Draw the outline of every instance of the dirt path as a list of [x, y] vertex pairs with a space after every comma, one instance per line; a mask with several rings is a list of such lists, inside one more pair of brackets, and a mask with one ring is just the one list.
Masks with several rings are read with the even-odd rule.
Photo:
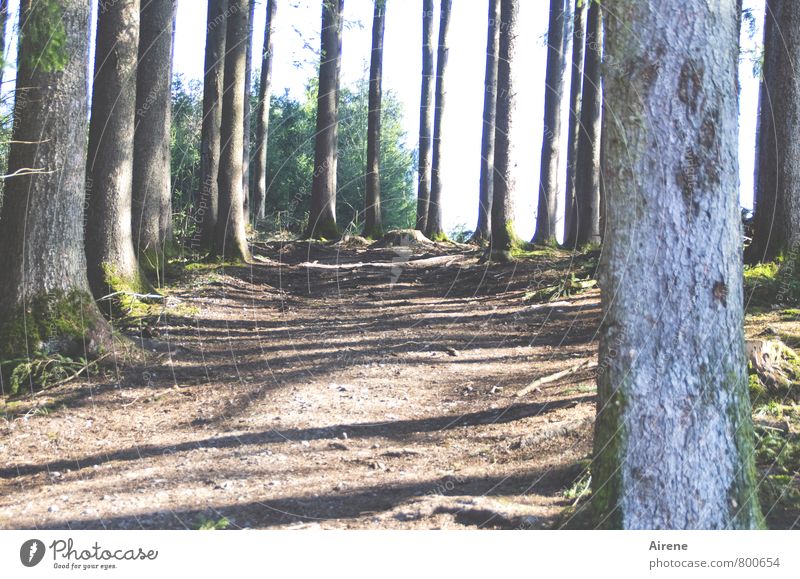
[[596, 290], [547, 305], [524, 300], [525, 293], [563, 278], [574, 265], [567, 254], [534, 255], [514, 265], [480, 266], [477, 255], [452, 248], [374, 249], [297, 244], [257, 246], [255, 266], [196, 271], [172, 288], [167, 308], [158, 325], [146, 331], [161, 343], [147, 364], [133, 369], [124, 365], [36, 396], [8, 404], [0, 429], [0, 528], [197, 528], [227, 519], [229, 528], [321, 527], [326, 528], [549, 528], [564, 521], [563, 510], [574, 501], [563, 494], [580, 477], [590, 446], [595, 393], [589, 369], [518, 399], [512, 395], [535, 378], [565, 369], [595, 355], [599, 310]]

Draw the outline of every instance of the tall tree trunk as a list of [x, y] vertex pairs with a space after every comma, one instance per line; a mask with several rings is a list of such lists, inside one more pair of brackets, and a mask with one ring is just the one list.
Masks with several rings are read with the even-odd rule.
[[427, 220], [425, 233], [430, 239], [437, 240], [446, 237], [443, 229], [441, 199], [443, 187], [442, 170], [442, 134], [446, 95], [445, 80], [449, 54], [448, 39], [452, 4], [452, 0], [441, 0], [441, 7], [437, 62], [434, 114], [433, 152], [431, 177], [432, 178]]
[[9, 13], [8, 0], [0, 0], [0, 88], [1, 90], [4, 77], [5, 61], [6, 37], [6, 29]]
[[738, 120], [736, 82], [738, 57], [736, 1], [664, 0], [656, 6], [636, 0], [617, 0], [608, 18], [608, 59], [616, 65], [608, 69], [606, 79], [608, 110], [613, 111], [605, 138], [608, 205], [608, 226], [601, 266], [603, 325], [601, 331], [597, 418], [592, 475], [593, 498], [601, 526], [631, 529], [693, 529], [754, 528], [763, 524], [757, 498], [743, 330], [741, 235], [738, 195]]
[[796, 252], [800, 243], [800, 133], [800, 77], [797, 72], [800, 61], [800, 10], [788, 0], [766, 0], [763, 75], [761, 91], [754, 229], [754, 237], [747, 256], [750, 261], [771, 261], [783, 253]]
[[229, 0], [228, 4], [221, 126], [221, 147], [218, 179], [219, 201], [219, 215], [217, 223], [213, 253], [226, 259], [249, 260], [250, 255], [246, 237], [243, 192], [244, 99], [246, 76], [246, 55], [248, 35], [248, 0]]
[[561, 106], [563, 95], [566, 59], [569, 37], [567, 33], [571, 14], [571, 0], [550, 0], [545, 97], [545, 110], [538, 204], [536, 228], [532, 242], [542, 244], [556, 244], [559, 188], [559, 174], [561, 131]]
[[435, 16], [434, 5], [434, 0], [423, 0], [423, 13], [422, 17], [423, 29], [422, 52], [422, 80], [420, 114], [418, 177], [418, 194], [416, 228], [421, 231], [426, 231], [431, 187], [433, 113], [434, 89], [434, 20]]
[[603, 28], [601, 7], [597, 0], [586, 0], [590, 2], [588, 15], [582, 93], [581, 116], [581, 126], [578, 149], [576, 187], [575, 197], [578, 209], [577, 244], [601, 243], [599, 224], [600, 214], [600, 155], [601, 117], [603, 98], [601, 83], [601, 68], [603, 49]]
[[499, 42], [500, 0], [489, 0], [488, 30], [484, 92], [483, 129], [481, 151], [481, 165], [479, 199], [478, 218], [477, 226], [472, 239], [477, 242], [490, 239], [491, 223], [491, 211], [493, 195], [495, 132], [497, 101], [497, 86], [499, 50]]
[[158, 279], [165, 263], [165, 252], [172, 239], [171, 166], [170, 144], [171, 138], [171, 92], [173, 33], [177, 7], [177, 0], [143, 0], [140, 15], [139, 59], [137, 73], [136, 128], [134, 145], [133, 186], [133, 236], [139, 262], [147, 272], [156, 272]]
[[203, 100], [203, 116], [201, 134], [201, 188], [198, 202], [195, 212], [198, 233], [192, 241], [192, 247], [196, 249], [202, 246], [209, 250], [213, 245], [219, 213], [218, 178], [221, 141], [222, 97], [224, 75], [224, 66], [226, 39], [226, 18], [228, 4], [227, 0], [209, 0], [206, 33]]
[[[111, 346], [111, 331], [91, 297], [87, 280], [83, 238], [87, 116], [88, 46], [90, 10], [89, 0], [60, 0], [56, 14], [45, 9], [48, 5], [34, 0], [22, 0], [16, 100], [8, 172], [18, 175], [7, 180], [5, 201], [0, 217], [0, 357], [3, 361], [55, 354], [76, 357], [90, 357]], [[52, 62], [46, 62], [47, 42], [59, 39], [61, 49]]]
[[578, 220], [576, 198], [576, 182], [578, 147], [581, 129], [580, 123], [581, 113], [581, 96], [585, 47], [586, 24], [588, 5], [587, 0], [575, 0], [575, 7], [573, 27], [573, 41], [572, 64], [570, 95], [570, 107], [568, 145], [567, 152], [567, 170], [564, 237], [564, 246], [569, 247], [575, 247], [577, 240], [577, 226]]
[[150, 286], [141, 274], [134, 248], [132, 233], [132, 195], [135, 123], [136, 119], [136, 88], [140, 10], [140, 0], [120, 0], [106, 3], [105, 9], [98, 12], [94, 80], [87, 163], [87, 204], [86, 249], [89, 281], [93, 292], [98, 298], [117, 291], [140, 291]]
[[365, 213], [365, 223], [364, 236], [375, 238], [382, 236], [380, 172], [382, 77], [386, 0], [375, 0], [372, 36], [372, 48], [369, 87], [367, 146], [366, 194]]
[[245, 82], [244, 103], [243, 152], [242, 178], [243, 180], [243, 205], [246, 224], [250, 218], [250, 170], [251, 148], [251, 109], [252, 75], [253, 24], [255, 9], [255, 0], [249, 0], [249, 11], [246, 56]]
[[307, 236], [311, 238], [335, 238], [339, 236], [336, 220], [337, 166], [338, 146], [338, 124], [340, 68], [344, 0], [323, 0], [321, 42], [321, 51], [315, 149], [315, 168], [313, 177], [311, 205]]
[[514, 83], [514, 59], [516, 51], [519, 0], [501, 0], [501, 9], [498, 68], [496, 133], [494, 169], [490, 259], [494, 261], [506, 262], [512, 260], [511, 251], [517, 240], [513, 227], [513, 198], [516, 188], [515, 172], [511, 162], [511, 149], [510, 136], [513, 126], [513, 117], [516, 106], [516, 99]]
[[253, 181], [253, 211], [257, 220], [263, 220], [265, 216], [267, 189], [267, 162], [270, 102], [273, 56], [274, 52], [273, 43], [273, 38], [276, 22], [278, 0], [267, 0], [267, 12], [264, 41], [262, 53], [262, 61], [257, 112], [256, 145]]

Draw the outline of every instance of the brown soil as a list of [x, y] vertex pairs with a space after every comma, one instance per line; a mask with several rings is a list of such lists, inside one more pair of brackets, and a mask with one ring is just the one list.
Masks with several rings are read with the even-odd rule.
[[158, 324], [147, 324], [141, 342], [153, 351], [147, 365], [123, 365], [8, 404], [1, 428], [0, 519], [1, 528], [195, 528], [227, 518], [230, 528], [322, 527], [327, 528], [547, 528], [566, 519], [561, 512], [574, 501], [563, 494], [582, 473], [582, 460], [589, 455], [595, 398], [590, 369], [520, 398], [512, 395], [536, 378], [567, 368], [594, 354], [599, 302], [595, 291], [553, 303], [533, 304], [523, 299], [526, 292], [558, 281], [574, 264], [569, 254], [551, 252], [510, 265], [478, 265], [480, 254], [441, 244], [370, 250], [361, 243], [331, 245], [290, 243], [257, 245], [255, 265], [214, 269], [185, 275], [172, 288]]

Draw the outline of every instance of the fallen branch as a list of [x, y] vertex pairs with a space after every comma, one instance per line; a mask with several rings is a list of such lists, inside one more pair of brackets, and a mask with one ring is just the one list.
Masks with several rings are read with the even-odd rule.
[[542, 385], [551, 383], [584, 369], [590, 369], [598, 366], [597, 362], [590, 359], [586, 359], [578, 365], [566, 370], [562, 371], [546, 376], [537, 379], [524, 388], [516, 392], [515, 396], [520, 397], [538, 389]]
[[37, 396], [41, 394], [68, 383], [75, 379], [89, 369], [99, 364], [103, 360], [111, 355], [111, 351], [82, 366], [82, 368], [70, 376], [62, 380], [47, 386], [46, 388], [33, 394], [33, 396]]
[[166, 299], [164, 296], [157, 294], [140, 294], [135, 292], [123, 291], [118, 291], [102, 297], [96, 301], [103, 301], [108, 300], [119, 295], [126, 295], [143, 301], [146, 300], [162, 301]]

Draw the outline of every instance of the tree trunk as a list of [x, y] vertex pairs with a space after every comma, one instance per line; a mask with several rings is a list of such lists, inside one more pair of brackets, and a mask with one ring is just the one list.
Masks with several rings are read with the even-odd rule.
[[263, 220], [265, 216], [267, 190], [267, 160], [269, 125], [271, 84], [273, 57], [273, 39], [278, 0], [267, 0], [267, 14], [264, 41], [262, 53], [262, 61], [257, 112], [256, 145], [253, 181], [253, 211], [257, 220]]
[[575, 196], [576, 192], [576, 182], [578, 146], [581, 130], [580, 122], [581, 114], [581, 96], [583, 72], [583, 64], [585, 53], [585, 42], [586, 24], [588, 5], [586, 0], [575, 0], [575, 7], [573, 29], [573, 42], [570, 103], [569, 129], [567, 155], [567, 170], [564, 237], [564, 246], [574, 248], [576, 245], [578, 216]]
[[500, 0], [489, 0], [488, 31], [483, 114], [483, 129], [481, 151], [481, 165], [479, 199], [478, 218], [477, 226], [472, 239], [477, 242], [490, 239], [491, 225], [491, 211], [493, 195], [495, 132], [497, 101], [497, 86], [499, 50], [499, 40]]
[[796, 73], [800, 61], [800, 10], [787, 0], [767, 0], [766, 7], [763, 74], [757, 163], [758, 167], [755, 198], [754, 238], [747, 255], [750, 261], [770, 261], [782, 254], [797, 252], [800, 241], [800, 155], [800, 76]]
[[445, 78], [449, 54], [448, 37], [452, 4], [452, 0], [441, 0], [441, 6], [435, 93], [432, 172], [432, 178], [427, 220], [425, 233], [429, 239], [438, 240], [446, 237], [443, 229], [441, 199], [443, 186], [442, 171], [442, 131], [446, 97]]
[[212, 253], [225, 259], [249, 261], [250, 255], [246, 239], [243, 194], [244, 97], [245, 89], [246, 47], [248, 36], [248, 0], [229, 0], [228, 4], [221, 126], [221, 147], [218, 179], [219, 201], [219, 217], [217, 223], [214, 247]]
[[252, 83], [252, 59], [253, 37], [253, 24], [255, 9], [255, 0], [249, 0], [249, 12], [247, 38], [246, 53], [245, 83], [244, 92], [243, 161], [242, 170], [243, 192], [243, 205], [245, 224], [250, 220], [250, 170], [251, 148], [251, 105]]
[[203, 103], [203, 116], [201, 134], [201, 189], [194, 219], [197, 225], [197, 231], [191, 245], [195, 249], [202, 247], [208, 249], [212, 248], [219, 214], [218, 180], [221, 140], [222, 96], [224, 76], [224, 65], [226, 38], [226, 18], [228, 4], [227, 0], [209, 0], [208, 7], [206, 44], [205, 51]]
[[6, 26], [9, 14], [8, 0], [0, 0], [0, 88], [1, 90], [4, 77], [6, 40]]
[[142, 292], [150, 286], [141, 273], [134, 249], [132, 234], [132, 195], [135, 123], [136, 119], [136, 87], [140, 10], [140, 0], [119, 0], [105, 4], [105, 9], [98, 12], [94, 79], [87, 166], [87, 203], [86, 248], [89, 281], [96, 298], [118, 291]]
[[513, 198], [516, 188], [515, 173], [511, 163], [511, 149], [510, 136], [513, 126], [513, 117], [516, 106], [516, 100], [514, 82], [514, 59], [516, 51], [519, 0], [501, 0], [500, 36], [499, 41], [498, 84], [494, 173], [491, 233], [490, 260], [504, 262], [512, 260], [511, 251], [517, 239], [513, 229]]
[[545, 109], [539, 192], [536, 227], [532, 242], [540, 244], [556, 244], [559, 186], [559, 174], [561, 131], [561, 110], [569, 35], [566, 33], [571, 15], [571, 0], [550, 0], [545, 97]]
[[375, 0], [375, 4], [372, 37], [372, 50], [370, 72], [367, 144], [367, 157], [365, 223], [364, 236], [370, 238], [377, 238], [382, 236], [380, 169], [382, 77], [386, 0]]
[[[45, 9], [45, 4], [31, 0], [21, 2], [22, 21], [17, 70], [14, 124], [9, 161], [9, 173], [18, 175], [7, 180], [5, 201], [0, 216], [0, 283], [0, 361], [56, 354], [74, 357], [90, 357], [111, 346], [111, 331], [91, 297], [87, 278], [83, 239], [87, 117], [88, 45], [90, 10], [89, 0], [60, 0], [56, 15]], [[61, 51], [53, 63], [45, 62], [46, 46], [54, 37], [61, 42]], [[4, 365], [3, 372], [9, 372], [13, 369]]]
[[738, 119], [736, 81], [738, 57], [736, 0], [708, 3], [701, 0], [664, 0], [656, 6], [634, 0], [617, 0], [608, 18], [606, 92], [609, 111], [614, 111], [605, 135], [608, 206], [608, 227], [601, 264], [603, 323], [601, 331], [597, 418], [592, 473], [593, 499], [600, 526], [630, 529], [748, 529], [763, 524], [757, 498], [743, 328], [741, 233], [738, 197]]
[[171, 92], [173, 33], [177, 7], [176, 0], [143, 0], [140, 14], [139, 59], [137, 71], [136, 129], [134, 144], [133, 187], [133, 235], [139, 261], [145, 271], [158, 273], [165, 265], [165, 251], [172, 240], [171, 165], [170, 147], [171, 135]]
[[311, 238], [335, 238], [339, 236], [336, 220], [337, 166], [338, 146], [338, 121], [341, 48], [344, 0], [323, 0], [321, 43], [321, 53], [315, 147], [315, 168], [313, 177], [311, 207], [307, 235]]
[[424, 232], [427, 228], [428, 209], [430, 198], [431, 183], [432, 153], [433, 104], [434, 96], [434, 0], [423, 0], [422, 80], [420, 114], [418, 177], [417, 229]]
[[601, 83], [601, 68], [603, 48], [603, 30], [601, 5], [595, 0], [588, 0], [590, 4], [588, 12], [581, 109], [581, 128], [578, 147], [576, 187], [576, 197], [578, 219], [577, 228], [577, 245], [584, 245], [588, 243], [600, 243], [600, 186], [599, 182], [600, 162], [601, 117], [603, 97]]

